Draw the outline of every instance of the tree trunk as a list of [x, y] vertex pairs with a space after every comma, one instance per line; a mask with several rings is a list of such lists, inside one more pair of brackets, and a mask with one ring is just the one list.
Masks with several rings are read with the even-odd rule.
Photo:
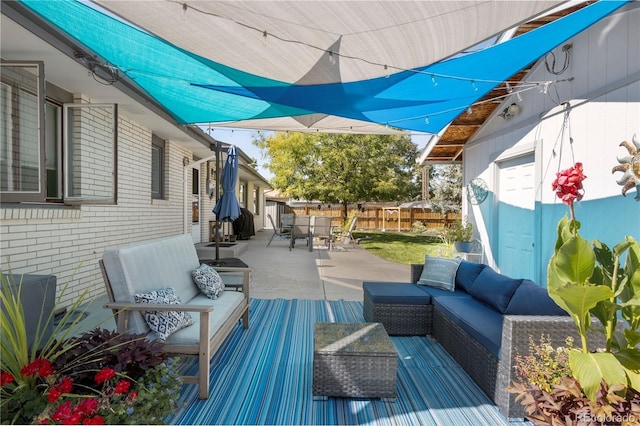
[[342, 204], [342, 211], [343, 209], [342, 215], [343, 223], [347, 223], [346, 222], [348, 218], [348, 203], [344, 202]]

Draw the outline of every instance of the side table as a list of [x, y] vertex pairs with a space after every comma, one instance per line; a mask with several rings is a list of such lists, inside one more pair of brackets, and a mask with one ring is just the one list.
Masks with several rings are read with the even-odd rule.
[[379, 398], [395, 400], [397, 393], [396, 387], [397, 379], [397, 351], [381, 323], [315, 323], [314, 330], [313, 382], [314, 400], [318, 397], [324, 399], [329, 396], [360, 398]]

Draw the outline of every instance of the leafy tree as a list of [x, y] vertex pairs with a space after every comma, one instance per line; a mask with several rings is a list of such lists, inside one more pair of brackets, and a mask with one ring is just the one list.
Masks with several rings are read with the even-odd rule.
[[434, 165], [431, 170], [430, 183], [430, 196], [433, 210], [441, 213], [454, 212], [460, 212], [462, 203], [462, 166], [458, 164], [442, 164], [438, 165]]
[[273, 174], [272, 185], [286, 195], [298, 199], [310, 200], [343, 205], [343, 218], [347, 219], [347, 204], [365, 201], [405, 201], [416, 197], [420, 192], [416, 179], [415, 157], [417, 149], [408, 136], [392, 135], [369, 135], [314, 133], [277, 133], [267, 138], [261, 135], [254, 143], [261, 148], [268, 163], [268, 168]]

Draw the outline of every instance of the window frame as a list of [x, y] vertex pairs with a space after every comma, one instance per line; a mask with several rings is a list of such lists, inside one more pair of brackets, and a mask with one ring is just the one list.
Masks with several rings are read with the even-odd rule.
[[[64, 103], [63, 106], [63, 179], [64, 183], [63, 196], [64, 203], [69, 205], [90, 204], [117, 204], [118, 170], [117, 158], [118, 154], [118, 105], [109, 103]], [[73, 126], [68, 125], [71, 116], [69, 110], [75, 108], [83, 109], [100, 108], [112, 108], [112, 113], [113, 121], [111, 130], [112, 134], [113, 154], [112, 173], [113, 179], [112, 183], [111, 194], [103, 197], [83, 196], [70, 196], [71, 190], [70, 186], [73, 180], [71, 176], [72, 170], [71, 171], [72, 164], [70, 160], [71, 154], [73, 150], [70, 146], [71, 141], [69, 135], [73, 129]]]
[[[166, 188], [165, 177], [166, 175], [165, 171], [166, 165], [166, 140], [153, 133], [152, 132], [151, 151], [151, 181], [150, 194], [152, 200], [162, 200], [166, 199]], [[160, 154], [160, 164], [158, 165], [159, 183], [159, 191], [155, 192], [153, 189], [154, 181], [153, 152], [154, 148], [157, 148]]]
[[[45, 140], [45, 126], [43, 125], [45, 114], [45, 88], [44, 61], [6, 61], [4, 60], [0, 62], [0, 68], [5, 67], [28, 67], [36, 69], [36, 87], [37, 93], [32, 93], [36, 99], [36, 109], [38, 112], [37, 122], [38, 146], [38, 191], [0, 191], [3, 202], [45, 202], [47, 193], [46, 183]], [[6, 85], [12, 88], [11, 94], [13, 94], [13, 89], [24, 90], [24, 86], [16, 85], [14, 81], [10, 81], [5, 77], [6, 73], [0, 73], [2, 85]], [[12, 126], [12, 128], [19, 128], [19, 126]], [[27, 89], [25, 93], [30, 93]], [[9, 124], [13, 124], [12, 120]]]

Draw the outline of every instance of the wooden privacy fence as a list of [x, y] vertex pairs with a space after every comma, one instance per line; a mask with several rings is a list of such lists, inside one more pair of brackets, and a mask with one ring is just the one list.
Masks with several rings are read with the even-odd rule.
[[[418, 221], [427, 229], [436, 229], [448, 227], [462, 216], [458, 213], [453, 213], [443, 214], [420, 208], [406, 208], [374, 206], [366, 206], [360, 209], [354, 207], [348, 209], [348, 218], [357, 213], [359, 218], [356, 229], [365, 230], [410, 231], [414, 223]], [[332, 226], [344, 226], [341, 206], [329, 207], [324, 205], [318, 210], [317, 205], [292, 206], [291, 211], [297, 215], [325, 216], [332, 218]], [[387, 210], [383, 214], [383, 209]]]

